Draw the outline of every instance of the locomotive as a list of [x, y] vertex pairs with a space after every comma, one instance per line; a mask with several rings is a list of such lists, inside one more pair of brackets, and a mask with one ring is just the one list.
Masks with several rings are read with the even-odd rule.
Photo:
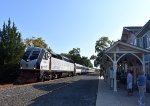
[[[61, 75], [73, 76], [77, 74], [79, 74], [87, 72], [88, 68], [82, 65], [75, 63], [70, 59], [60, 55], [52, 52], [48, 52], [46, 49], [37, 47], [28, 47], [26, 50], [25, 55], [24, 53], [23, 57], [20, 62], [20, 69], [22, 73], [22, 77], [26, 76], [31, 76], [33, 79], [33, 76], [36, 80], [45, 81], [43, 80], [48, 80], [56, 78], [59, 78], [63, 76]], [[28, 75], [27, 74], [28, 72]]]

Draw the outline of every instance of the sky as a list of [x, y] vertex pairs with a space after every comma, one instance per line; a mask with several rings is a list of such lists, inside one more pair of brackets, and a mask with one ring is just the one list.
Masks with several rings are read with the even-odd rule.
[[109, 37], [110, 40], [118, 41], [121, 37], [123, 27], [128, 26], [143, 26], [150, 18], [149, 16], [150, 12], [150, 0], [0, 0], [0, 11], [1, 9], [0, 18], [0, 28], [2, 28], [3, 23], [8, 21], [9, 18], [14, 22], [17, 27], [18, 31], [21, 32], [23, 39], [27, 38], [36, 37], [41, 37], [55, 53], [67, 53], [74, 48], [80, 48], [81, 52], [81, 56], [85, 56], [90, 58], [91, 55], [95, 53], [95, 43], [100, 37], [105, 36]]

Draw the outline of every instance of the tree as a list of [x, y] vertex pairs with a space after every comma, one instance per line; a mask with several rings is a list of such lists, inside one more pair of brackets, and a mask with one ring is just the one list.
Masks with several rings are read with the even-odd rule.
[[28, 46], [32, 46], [44, 48], [47, 48], [47, 45], [44, 40], [40, 37], [38, 38], [33, 37], [31, 38], [26, 38], [25, 40], [25, 44]]
[[88, 57], [82, 56], [81, 60], [81, 64], [85, 66], [93, 68], [93, 66], [89, 58], [88, 60]]
[[41, 37], [37, 38], [33, 37], [31, 38], [26, 38], [25, 40], [25, 44], [28, 46], [26, 47], [31, 46], [37, 47], [44, 48], [45, 48], [50, 52], [53, 50], [49, 47], [48, 46], [45, 42]]
[[70, 50], [69, 53], [71, 55], [80, 55], [80, 48], [73, 48], [73, 50]]
[[61, 53], [61, 55], [62, 55], [69, 58], [75, 62], [76, 63], [89, 67], [93, 67], [93, 66], [91, 62], [89, 58], [88, 60], [88, 57], [82, 56], [81, 58], [80, 52], [80, 48], [74, 48], [67, 53]]
[[17, 27], [15, 26], [14, 21], [11, 27], [11, 22], [9, 18], [7, 26], [4, 21], [3, 27], [0, 31], [0, 58], [1, 62], [0, 60], [0, 65], [9, 64], [17, 64], [19, 62], [20, 58], [22, 55], [24, 51], [25, 46], [24, 45], [21, 38], [21, 33], [17, 31]]
[[101, 37], [100, 39], [96, 41], [95, 50], [95, 52], [99, 53], [105, 50], [107, 49], [105, 48], [107, 48], [111, 45], [113, 41], [110, 41], [108, 37]]
[[68, 54], [71, 59], [75, 62], [80, 64], [81, 62], [79, 61], [81, 61], [80, 48], [73, 48], [73, 50], [70, 50]]
[[95, 67], [100, 66], [101, 68], [105, 68], [107, 63], [107, 58], [105, 54], [105, 50], [109, 47], [115, 42], [108, 39], [110, 38], [106, 37], [101, 37], [100, 39], [96, 41], [95, 50], [96, 54], [97, 53], [96, 57], [95, 55], [92, 55], [90, 59], [93, 59], [94, 61], [94, 65]]

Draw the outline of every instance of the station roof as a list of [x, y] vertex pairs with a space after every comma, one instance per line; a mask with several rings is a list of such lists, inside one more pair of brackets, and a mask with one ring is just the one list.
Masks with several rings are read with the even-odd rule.
[[141, 48], [142, 47], [137, 47], [137, 46], [126, 43], [123, 42], [119, 40], [120, 41], [115, 42], [112, 46], [106, 49], [105, 53], [150, 53], [150, 50]]
[[138, 37], [142, 36], [143, 35], [149, 30], [150, 30], [150, 19], [141, 29], [136, 35]]
[[126, 26], [128, 27], [123, 27], [123, 29], [121, 39], [122, 42], [127, 42], [128, 39], [131, 35], [132, 34], [136, 35], [142, 28], [142, 26]]

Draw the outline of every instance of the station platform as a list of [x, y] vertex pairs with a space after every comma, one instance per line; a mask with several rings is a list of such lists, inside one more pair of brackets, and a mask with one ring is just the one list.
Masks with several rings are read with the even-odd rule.
[[[104, 81], [103, 77], [100, 78], [99, 76], [99, 82], [97, 95], [96, 106], [139, 106], [138, 101], [138, 90], [133, 91], [133, 96], [127, 96], [127, 92], [125, 87], [121, 87], [117, 88], [117, 92], [114, 92], [112, 88], [111, 89], [108, 83]], [[150, 93], [146, 93], [145, 95], [146, 99], [146, 105], [144, 106], [150, 106]]]

